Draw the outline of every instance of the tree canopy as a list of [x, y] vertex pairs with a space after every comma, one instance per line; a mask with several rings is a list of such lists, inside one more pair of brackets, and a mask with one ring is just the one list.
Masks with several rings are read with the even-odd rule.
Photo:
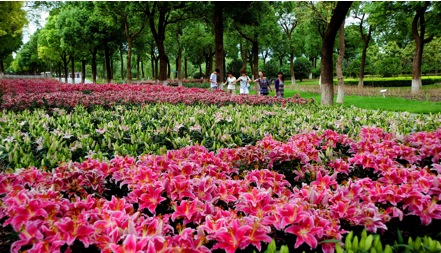
[[[334, 32], [326, 34], [334, 16], [340, 20], [342, 15], [347, 16], [344, 32], [345, 55], [342, 64], [344, 74], [360, 78], [359, 85], [363, 85], [363, 75], [413, 75], [413, 91], [419, 91], [418, 81], [423, 74], [438, 74], [441, 68], [441, 53], [438, 46], [441, 30], [437, 22], [441, 17], [441, 3], [435, 1], [373, 2], [356, 2], [349, 6], [345, 14], [337, 11], [342, 2], [317, 2], [313, 1], [291, 2], [239, 2], [209, 2], [205, 3], [180, 1], [173, 2], [29, 2], [24, 9], [23, 2], [0, 2], [0, 11], [5, 14], [0, 17], [0, 54], [1, 68], [13, 51], [18, 54], [13, 62], [8, 61], [6, 68], [17, 73], [37, 73], [54, 68], [58, 75], [67, 76], [68, 67], [73, 71], [82, 70], [95, 81], [99, 76], [108, 82], [119, 79], [129, 81], [149, 77], [162, 81], [180, 76], [186, 78], [201, 72], [207, 77], [216, 68], [221, 69], [220, 78], [224, 77], [227, 66], [241, 67], [232, 71], [246, 70], [250, 76], [263, 69], [283, 71], [286, 77], [290, 74], [293, 84], [297, 78], [295, 61], [310, 66], [308, 77], [318, 78], [323, 72], [323, 61], [327, 59], [326, 68], [334, 69], [338, 50]], [[51, 12], [45, 24], [32, 38], [32, 42], [22, 45], [21, 38], [23, 28], [27, 22], [26, 14], [34, 20], [37, 10], [42, 6]], [[329, 57], [323, 57], [323, 45], [328, 47]], [[333, 71], [325, 76], [330, 83], [334, 75]], [[306, 58], [311, 64], [305, 64]], [[300, 76], [305, 79], [303, 71]]]

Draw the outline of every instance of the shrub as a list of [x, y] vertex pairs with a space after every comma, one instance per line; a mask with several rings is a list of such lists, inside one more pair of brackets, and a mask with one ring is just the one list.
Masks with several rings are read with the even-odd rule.
[[380, 73], [384, 76], [382, 77], [387, 77], [396, 76], [402, 73], [403, 69], [401, 64], [401, 60], [399, 58], [391, 57], [392, 58], [387, 58], [383, 60], [381, 64], [381, 68]]
[[[397, 77], [395, 78], [380, 78], [364, 79], [364, 86], [379, 87], [406, 87], [411, 85], [411, 83], [412, 77]], [[428, 85], [437, 83], [441, 82], [441, 77], [422, 77], [422, 84], [424, 85]], [[358, 85], [358, 79], [352, 79], [348, 80], [345, 80], [345, 84], [350, 85]], [[338, 84], [336, 80], [334, 80], [334, 84]]]
[[280, 71], [279, 64], [276, 62], [278, 61], [270, 60], [264, 65], [262, 69], [265, 73], [266, 77], [271, 80], [275, 79], [277, 77], [277, 73]]
[[227, 69], [227, 71], [231, 71], [232, 73], [236, 78], [240, 76], [240, 72], [243, 66], [243, 64], [242, 60], [238, 59], [236, 59], [234, 60], [228, 64]]
[[310, 61], [306, 58], [304, 57], [300, 57], [302, 58], [297, 58], [295, 62], [294, 63], [294, 70], [296, 79], [300, 79], [300, 81], [301, 81], [306, 78], [308, 78], [309, 74], [311, 70], [311, 65]]
[[204, 77], [204, 73], [200, 72], [197, 72], [193, 74], [193, 78], [196, 79], [201, 79], [199, 78]]

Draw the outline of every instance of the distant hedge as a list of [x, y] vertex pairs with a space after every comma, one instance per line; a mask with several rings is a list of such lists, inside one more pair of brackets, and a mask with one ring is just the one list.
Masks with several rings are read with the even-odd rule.
[[[365, 79], [364, 82], [364, 86], [375, 87], [404, 87], [411, 86], [411, 82], [412, 78], [410, 77], [397, 77], [395, 78], [373, 78]], [[428, 85], [432, 84], [439, 83], [441, 82], [441, 77], [422, 77], [422, 84], [424, 85]], [[345, 85], [358, 85], [358, 79], [345, 79], [344, 81]], [[334, 80], [334, 84], [338, 84], [336, 80]]]

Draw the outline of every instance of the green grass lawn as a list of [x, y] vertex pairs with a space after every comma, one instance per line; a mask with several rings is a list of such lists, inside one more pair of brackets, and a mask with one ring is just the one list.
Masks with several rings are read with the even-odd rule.
[[[349, 96], [345, 96], [343, 105], [335, 104], [335, 106], [339, 106], [348, 107], [354, 106], [359, 108], [370, 109], [377, 109], [391, 111], [396, 111], [398, 112], [405, 111], [413, 113], [423, 113], [427, 114], [432, 113], [441, 113], [441, 102], [420, 101], [396, 97], [387, 97], [383, 98], [382, 96], [375, 97], [361, 96], [351, 96], [347, 95]], [[287, 88], [289, 89], [285, 89], [285, 98], [295, 96], [293, 95], [298, 94], [304, 98], [312, 98], [317, 102], [315, 103], [320, 103], [321, 95], [319, 94], [308, 92], [303, 92]], [[255, 94], [255, 90], [251, 90], [250, 94]], [[270, 93], [270, 96], [274, 96], [274, 91]], [[334, 96], [334, 104], [336, 100], [336, 96]]]

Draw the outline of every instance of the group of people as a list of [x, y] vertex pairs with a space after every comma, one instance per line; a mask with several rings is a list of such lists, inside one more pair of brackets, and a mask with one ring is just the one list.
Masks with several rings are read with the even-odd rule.
[[[228, 72], [228, 76], [225, 82], [218, 80], [218, 74], [220, 71], [219, 69], [215, 69], [215, 70], [210, 76], [210, 86], [211, 90], [221, 89], [222, 91], [224, 85], [227, 85], [227, 92], [232, 95], [236, 95], [236, 85], [238, 81], [240, 83], [239, 94], [249, 94], [250, 86], [251, 79], [247, 76], [244, 70], [241, 71], [241, 76], [238, 78], [234, 77], [231, 71]], [[265, 76], [265, 72], [261, 71], [259, 73], [259, 78], [255, 79], [254, 83], [260, 87], [259, 91], [259, 95], [266, 96], [272, 91], [271, 84]], [[275, 97], [279, 98], [283, 98], [284, 94], [284, 77], [282, 72], [278, 72], [278, 78], [274, 82], [276, 92]]]

